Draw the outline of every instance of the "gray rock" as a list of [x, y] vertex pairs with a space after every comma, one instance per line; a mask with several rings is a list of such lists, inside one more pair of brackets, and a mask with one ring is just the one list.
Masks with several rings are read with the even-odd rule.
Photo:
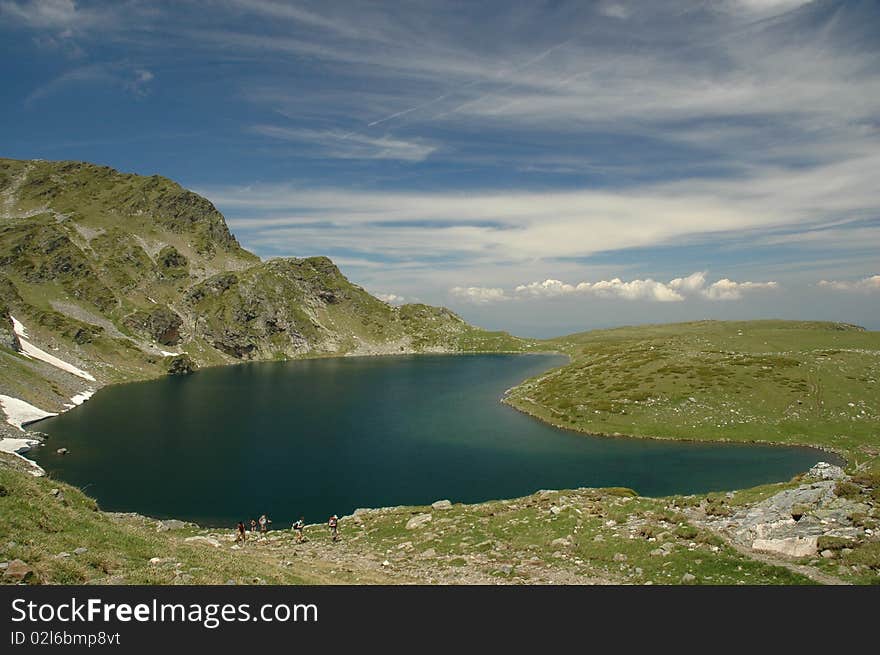
[[65, 455], [69, 453], [69, 449], [63, 447], [57, 449], [56, 452], [59, 455]]
[[74, 554], [79, 555], [80, 555], [84, 554], [88, 552], [88, 549], [85, 547], [79, 547], [74, 550]]
[[692, 583], [696, 581], [696, 576], [688, 572], [689, 573], [686, 573], [682, 576], [681, 581], [684, 584], [688, 584]]
[[613, 557], [613, 560], [617, 562], [626, 562], [628, 559], [627, 555], [622, 553], [615, 553]]
[[449, 510], [453, 508], [451, 501], [445, 499], [443, 500], [439, 500], [432, 503], [432, 509], [437, 510], [443, 511], [444, 510]]
[[182, 521], [175, 519], [169, 519], [167, 520], [163, 520], [158, 522], [157, 529], [158, 532], [162, 532], [166, 531], [171, 530], [181, 529], [186, 527], [186, 523]]
[[842, 468], [825, 462], [819, 462], [808, 471], [808, 476], [821, 480], [841, 480], [847, 478], [846, 474]]
[[752, 549], [761, 551], [768, 552], [794, 557], [807, 557], [817, 555], [818, 536], [811, 536], [809, 537], [790, 537], [778, 539], [756, 539], [752, 544]]
[[570, 536], [566, 536], [568, 537], [558, 538], [551, 541], [551, 546], [555, 547], [570, 548], [574, 545], [573, 544]]
[[836, 553], [832, 550], [828, 549], [825, 549], [820, 552], [821, 557], [828, 559], [834, 558], [836, 557]]
[[513, 570], [513, 566], [509, 564], [502, 564], [498, 567], [498, 571], [504, 574], [505, 575], [509, 575], [511, 574]]
[[407, 522], [406, 527], [407, 530], [412, 530], [417, 529], [423, 526], [432, 521], [433, 518], [431, 514], [425, 514], [419, 514], [413, 517]]

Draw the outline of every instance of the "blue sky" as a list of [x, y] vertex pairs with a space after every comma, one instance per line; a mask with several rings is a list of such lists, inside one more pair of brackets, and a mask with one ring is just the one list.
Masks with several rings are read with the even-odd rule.
[[243, 244], [263, 257], [329, 255], [353, 281], [393, 302], [420, 301], [448, 305], [476, 324], [542, 336], [601, 326], [673, 320], [774, 317], [842, 320], [880, 329], [880, 7], [877, 1], [728, 0], [683, 2], [279, 2], [271, 0], [138, 1], [0, 0], [0, 156], [87, 160], [138, 173], [166, 175], [213, 200]]

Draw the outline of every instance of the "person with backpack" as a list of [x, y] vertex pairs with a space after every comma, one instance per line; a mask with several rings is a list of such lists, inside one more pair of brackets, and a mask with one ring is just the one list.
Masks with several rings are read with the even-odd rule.
[[338, 518], [335, 514], [330, 517], [328, 521], [328, 526], [330, 530], [332, 538], [334, 542], [338, 541]]
[[236, 542], [242, 542], [242, 543], [246, 542], [246, 532], [245, 525], [242, 521], [238, 521], [237, 530]]
[[255, 533], [257, 529], [257, 521], [252, 518], [250, 521], [250, 531], [251, 533]]
[[268, 529], [269, 520], [265, 514], [260, 516], [259, 521], [260, 532], [262, 537], [266, 536]]
[[293, 525], [293, 529], [296, 534], [296, 543], [301, 543], [304, 541], [304, 537], [303, 533], [304, 529], [304, 517], [301, 516]]

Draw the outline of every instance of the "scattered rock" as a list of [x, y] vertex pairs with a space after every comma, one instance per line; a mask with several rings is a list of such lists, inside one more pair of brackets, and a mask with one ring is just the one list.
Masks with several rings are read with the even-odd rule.
[[820, 554], [822, 558], [830, 559], [836, 557], [836, 555], [834, 551], [829, 549], [823, 549]]
[[756, 539], [751, 546], [755, 550], [780, 554], [792, 557], [802, 557], [815, 556], [817, 553], [817, 547], [818, 537], [815, 536], [811, 537], [791, 537], [779, 539]]
[[554, 505], [552, 506], [551, 506], [549, 510], [552, 515], [559, 515], [562, 511], [560, 507]]
[[627, 555], [622, 553], [615, 553], [613, 557], [613, 560], [617, 562], [626, 562], [628, 559]]
[[84, 554], [88, 552], [88, 548], [84, 547], [79, 547], [74, 550], [74, 554], [76, 555], [80, 555]]
[[158, 521], [157, 527], [157, 531], [160, 532], [171, 530], [181, 529], [186, 527], [186, 523], [182, 521], [175, 519], [170, 519], [166, 520]]
[[501, 564], [498, 568], [498, 572], [499, 572], [505, 575], [509, 575], [511, 574], [513, 570], [513, 566], [509, 564]]
[[696, 581], [696, 577], [692, 574], [688, 572], [689, 573], [686, 573], [682, 576], [681, 581], [684, 584], [688, 584], [692, 583]]
[[447, 499], [443, 499], [445, 500], [440, 500], [436, 501], [431, 505], [434, 510], [444, 511], [445, 510], [451, 510], [453, 507], [452, 503]]
[[3, 579], [17, 583], [25, 582], [29, 583], [35, 581], [36, 577], [34, 570], [23, 561], [19, 559], [10, 561], [3, 574]]
[[570, 536], [558, 538], [551, 541], [551, 546], [555, 547], [570, 548], [573, 546], [573, 543]]
[[213, 538], [199, 535], [200, 536], [196, 536], [188, 537], [184, 539], [185, 542], [202, 544], [209, 545], [215, 548], [220, 548], [221, 544], [218, 540]]
[[65, 455], [69, 453], [68, 449], [63, 447], [57, 449], [56, 452], [59, 455]]
[[428, 548], [419, 555], [420, 558], [425, 559], [431, 559], [436, 557], [436, 552], [434, 548]]
[[406, 530], [411, 530], [419, 528], [423, 526], [432, 521], [432, 514], [419, 514], [409, 519], [406, 525]]

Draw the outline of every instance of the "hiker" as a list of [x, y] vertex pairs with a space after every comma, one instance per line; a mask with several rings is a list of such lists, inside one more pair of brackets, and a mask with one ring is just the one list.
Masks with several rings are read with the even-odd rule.
[[338, 541], [338, 518], [335, 514], [330, 517], [328, 521], [328, 526], [330, 530], [333, 542]]
[[246, 542], [246, 530], [244, 522], [239, 521], [237, 527], [237, 533], [236, 542]]
[[268, 525], [271, 521], [267, 518], [268, 517], [264, 514], [260, 516], [259, 521], [261, 536], [265, 537], [268, 530]]
[[296, 534], [296, 543], [302, 543], [304, 540], [303, 529], [304, 531], [304, 517], [301, 516], [292, 526]]
[[257, 521], [252, 518], [250, 521], [250, 532], [252, 533], [256, 532], [257, 526]]

